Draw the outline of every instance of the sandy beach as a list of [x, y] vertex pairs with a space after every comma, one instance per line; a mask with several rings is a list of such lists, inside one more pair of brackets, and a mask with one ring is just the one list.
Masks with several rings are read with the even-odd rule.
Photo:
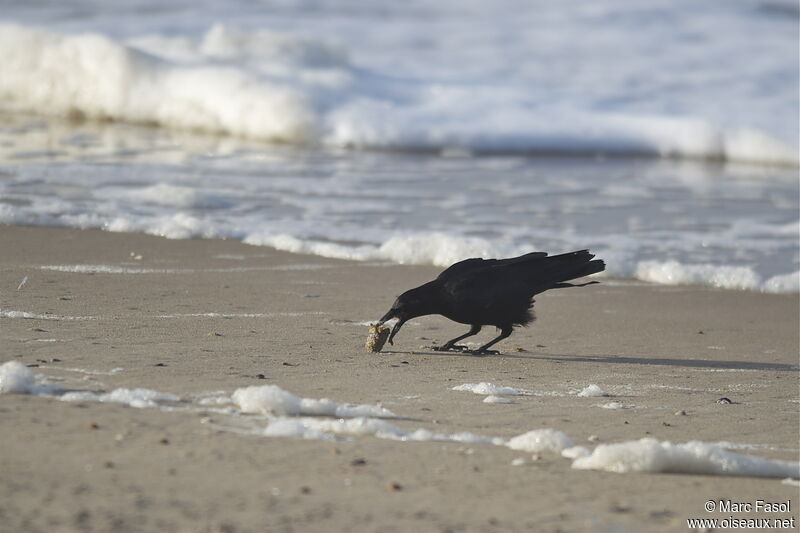
[[[798, 461], [800, 422], [798, 396], [798, 294], [778, 295], [605, 280], [598, 286], [549, 292], [536, 298], [537, 321], [498, 345], [502, 354], [483, 357], [436, 353], [429, 348], [467, 330], [440, 317], [422, 317], [407, 324], [384, 354], [365, 354], [366, 322], [381, 316], [400, 292], [436, 277], [440, 268], [343, 261], [287, 253], [225, 240], [170, 240], [146, 235], [0, 225], [0, 364], [16, 360], [65, 388], [81, 391], [146, 388], [181, 397], [174, 409], [132, 407], [116, 403], [59, 401], [58, 396], [9, 393], [0, 397], [0, 530], [9, 532], [128, 531], [247, 532], [254, 531], [688, 531], [687, 518], [779, 518], [798, 522], [798, 486], [769, 478], [657, 473], [623, 473], [572, 469], [571, 461], [554, 452], [532, 453], [474, 442], [408, 442], [358, 435], [333, 441], [262, 436], [254, 431], [264, 420], [205, 407], [195, 399], [213, 392], [228, 394], [247, 386], [276, 385], [299, 396], [357, 404], [380, 404], [400, 417], [390, 422], [410, 432], [420, 428], [451, 435], [463, 432], [506, 439], [540, 428], [558, 429], [586, 448], [649, 437], [674, 443], [697, 441], [743, 445], [734, 451], [762, 458]], [[529, 391], [505, 404], [483, 403], [483, 396], [451, 388], [480, 381]], [[706, 512], [707, 501], [792, 502], [789, 512]], [[612, 397], [580, 397], [577, 393], [593, 383]]]

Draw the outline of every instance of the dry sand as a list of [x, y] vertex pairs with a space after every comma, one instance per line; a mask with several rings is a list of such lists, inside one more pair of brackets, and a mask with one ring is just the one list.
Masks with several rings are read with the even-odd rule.
[[[0, 312], [21, 311], [51, 317], [92, 317], [82, 320], [0, 318], [0, 363], [16, 359], [71, 387], [95, 390], [143, 387], [187, 397], [199, 393], [272, 383], [301, 396], [355, 403], [379, 403], [408, 419], [393, 422], [405, 428], [509, 437], [542, 427], [562, 430], [583, 446], [591, 434], [608, 443], [650, 436], [671, 442], [724, 441], [762, 445], [744, 453], [786, 460], [798, 460], [798, 296], [616, 283], [546, 293], [537, 297], [537, 322], [499, 345], [502, 355], [482, 357], [437, 353], [423, 347], [461, 334], [466, 328], [438, 317], [422, 317], [405, 326], [388, 353], [364, 354], [365, 321], [382, 316], [399, 292], [435, 277], [437, 268], [356, 263], [286, 253], [219, 240], [172, 241], [150, 236], [46, 228], [0, 227]], [[335, 442], [244, 435], [218, 429], [233, 422], [222, 414], [133, 408], [115, 404], [69, 403], [42, 396], [0, 395], [0, 530], [33, 532], [86, 531], [687, 531], [686, 518], [767, 517], [764, 513], [706, 513], [706, 500], [731, 499], [738, 502], [791, 500], [792, 511], [775, 516], [797, 518], [798, 488], [775, 479], [667, 474], [621, 474], [571, 469], [569, 460], [544, 451], [536, 461], [529, 454], [491, 445], [381, 440], [370, 436]], [[450, 390], [456, 385], [485, 381], [542, 393], [509, 404], [485, 404], [478, 395]], [[121, 266], [127, 273], [78, 273], [42, 269], [43, 264]], [[580, 398], [573, 392], [595, 383], [617, 398]], [[614, 400], [632, 408], [613, 410], [594, 405]], [[84, 374], [73, 369], [105, 371], [122, 368], [116, 375]], [[716, 404], [723, 395], [736, 403]], [[232, 316], [196, 316], [205, 312]]]

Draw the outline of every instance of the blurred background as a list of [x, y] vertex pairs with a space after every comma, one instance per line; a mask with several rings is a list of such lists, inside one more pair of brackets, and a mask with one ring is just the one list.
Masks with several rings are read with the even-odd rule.
[[705, 2], [642, 0], [553, 2], [513, 0], [486, 2], [198, 1], [0, 1], [0, 53], [4, 59], [0, 89], [0, 223], [99, 228], [152, 233], [172, 238], [223, 237], [294, 251], [361, 260], [444, 265], [466, 257], [510, 255], [535, 250], [558, 252], [589, 247], [607, 259], [609, 275], [622, 279], [777, 292], [800, 291], [800, 217], [798, 213], [798, 56], [800, 8], [797, 1], [722, 0]]

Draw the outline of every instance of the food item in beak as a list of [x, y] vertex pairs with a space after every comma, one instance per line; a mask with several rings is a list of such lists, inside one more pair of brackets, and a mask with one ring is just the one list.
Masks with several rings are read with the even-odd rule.
[[365, 348], [367, 352], [377, 353], [380, 352], [389, 337], [390, 329], [379, 324], [369, 324], [370, 331], [365, 344]]

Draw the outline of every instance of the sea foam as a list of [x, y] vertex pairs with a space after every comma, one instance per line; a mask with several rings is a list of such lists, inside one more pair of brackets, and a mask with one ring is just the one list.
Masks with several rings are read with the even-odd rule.
[[244, 242], [248, 244], [269, 246], [277, 249], [291, 252], [318, 255], [325, 257], [363, 261], [389, 261], [401, 264], [430, 264], [438, 266], [448, 266], [457, 261], [471, 257], [486, 257], [523, 253], [521, 248], [501, 248], [487, 240], [479, 237], [468, 237], [433, 231], [431, 232], [407, 232], [389, 237], [381, 244], [365, 244], [355, 247], [331, 242], [303, 239], [287, 234], [267, 234], [253, 233], [244, 238]]
[[[343, 47], [318, 39], [266, 30], [251, 32], [216, 23], [203, 34], [191, 37], [145, 36], [120, 41], [99, 33], [65, 34], [38, 28], [7, 24], [0, 27], [0, 55], [7, 58], [0, 84], [3, 109], [154, 124], [169, 128], [199, 130], [289, 143], [369, 148], [440, 151], [454, 148], [475, 152], [556, 152], [580, 154], [605, 153], [736, 160], [798, 165], [796, 150], [760, 131], [747, 128], [725, 128], [698, 117], [680, 117], [609, 109], [601, 110], [578, 104], [530, 105], [530, 95], [520, 94], [517, 88], [489, 91], [483, 84], [464, 81], [443, 86], [434, 79], [395, 80], [351, 63]], [[178, 201], [193, 203], [191, 196]]]
[[570, 437], [563, 432], [551, 429], [539, 429], [530, 431], [524, 434], [514, 437], [508, 441], [507, 446], [514, 450], [520, 450], [530, 452], [552, 451], [557, 452], [573, 447], [574, 443]]
[[516, 396], [529, 394], [527, 391], [510, 387], [500, 386], [487, 382], [481, 382], [479, 383], [468, 383], [452, 387], [452, 390], [459, 391], [465, 391], [488, 396], [501, 396], [505, 395]]
[[203, 63], [182, 64], [141, 51], [100, 34], [90, 33], [67, 35], [41, 29], [14, 25], [3, 25], [0, 29], [0, 52], [7, 57], [0, 89], [5, 108], [22, 111], [39, 111], [50, 114], [153, 123], [172, 127], [228, 133], [274, 140], [298, 141], [308, 137], [312, 124], [308, 106], [301, 93], [265, 78], [259, 79], [238, 68], [216, 65], [210, 61]]
[[[723, 449], [720, 445], [694, 441], [683, 444], [675, 444], [650, 438], [613, 444], [600, 444], [593, 451], [578, 445], [564, 432], [550, 428], [536, 429], [508, 439], [463, 432], [448, 434], [421, 428], [409, 431], [385, 420], [396, 415], [379, 406], [342, 404], [325, 399], [321, 400], [302, 398], [273, 385], [238, 388], [230, 398], [243, 414], [253, 413], [267, 415], [267, 427], [254, 432], [271, 437], [287, 437], [322, 440], [335, 440], [341, 436], [372, 436], [377, 438], [408, 442], [435, 441], [499, 446], [526, 452], [555, 452], [573, 460], [572, 468], [602, 470], [622, 473], [633, 472], [654, 472], [787, 478], [800, 479], [800, 462], [774, 460], [740, 454]], [[228, 404], [227, 394], [220, 392], [198, 395], [184, 408], [173, 409], [169, 404], [182, 401], [179, 396], [143, 388], [120, 388], [105, 392], [57, 389], [17, 360], [0, 364], [0, 393], [18, 393], [53, 396], [69, 402], [111, 402], [135, 407], [192, 411], [192, 403], [200, 410], [208, 411], [208, 405]], [[225, 409], [224, 413], [235, 417], [236, 410]], [[252, 434], [237, 428], [236, 432]]]
[[626, 409], [631, 408], [631, 406], [620, 403], [620, 402], [613, 401], [602, 404], [595, 404], [595, 406], [600, 408], [613, 410]]
[[[254, 2], [235, 0], [224, 10], [207, 2], [176, 4], [156, 17], [137, 0], [93, 4], [91, 11], [46, 0], [4, 4], [3, 19], [20, 23], [0, 24], [0, 53], [5, 59], [0, 80], [0, 110], [9, 126], [0, 132], [0, 150], [12, 179], [0, 180], [0, 223], [142, 232], [172, 238], [226, 238], [293, 251], [356, 260], [444, 266], [468, 257], [508, 257], [535, 250], [558, 252], [589, 248], [608, 264], [605, 276], [776, 293], [800, 292], [797, 244], [797, 127], [785, 117], [798, 115], [797, 64], [785, 59], [796, 53], [795, 13], [778, 15], [760, 3], [717, 2], [696, 10], [678, 2], [580, 0], [565, 9], [555, 4], [508, 0], [505, 9], [445, 0], [419, 10], [385, 0], [377, 0], [357, 17], [341, 16], [347, 8], [326, 4], [327, 16], [318, 16], [315, 3], [282, 3], [280, 17]], [[527, 157], [540, 153], [592, 156], [588, 159]], [[731, 56], [747, 67], [747, 77], [729, 66]], [[726, 164], [697, 164], [682, 159], [719, 160]], [[405, 157], [396, 152], [422, 150], [431, 154]], [[372, 148], [372, 153], [343, 152], [341, 148]], [[743, 47], [740, 35], [760, 35]], [[71, 119], [39, 120], [30, 113]], [[387, 16], [398, 24], [385, 31]]]
[[[0, 365], [0, 393], [19, 393], [43, 396], [52, 396], [62, 401], [73, 402], [88, 402], [119, 403], [139, 408], [152, 408], [161, 407], [161, 402], [177, 402], [181, 400], [178, 396], [149, 389], [139, 388], [132, 389], [120, 388], [107, 392], [98, 392], [83, 390], [65, 389], [49, 382], [45, 376], [33, 373], [29, 368], [17, 361], [10, 361]], [[66, 370], [75, 370], [88, 374], [104, 374], [109, 375], [117, 373], [115, 369], [110, 372], [88, 371], [80, 369], [62, 369]]]
[[483, 403], [498, 404], [504, 404], [513, 403], [510, 399], [500, 396], [494, 395], [489, 395], [484, 398]]
[[371, 405], [361, 405], [341, 404], [325, 398], [321, 399], [302, 398], [282, 389], [275, 385], [264, 385], [236, 389], [232, 396], [233, 402], [245, 413], [249, 413], [280, 416], [295, 415], [306, 415], [344, 417], [375, 417], [392, 418], [396, 416], [389, 410], [379, 406]]
[[[524, 247], [506, 243], [494, 243], [478, 237], [466, 237], [438, 232], [420, 232], [390, 237], [379, 245], [363, 244], [356, 247], [323, 241], [307, 240], [285, 234], [276, 235], [252, 234], [243, 239], [247, 244], [264, 245], [291, 252], [312, 254], [332, 258], [365, 261], [385, 260], [403, 264], [419, 264], [446, 267], [458, 261], [473, 257], [510, 257], [531, 251]], [[752, 266], [739, 266], [704, 263], [688, 263], [675, 260], [628, 260], [614, 261], [614, 254], [600, 248], [594, 251], [601, 257], [607, 257], [607, 271], [597, 277], [614, 276], [667, 285], [698, 285], [733, 290], [746, 290], [773, 293], [800, 293], [800, 271], [772, 276], [765, 279]], [[580, 240], [568, 245], [576, 248], [581, 245]]]
[[579, 392], [578, 391], [577, 396], [582, 397], [607, 397], [611, 395], [601, 389], [601, 387], [596, 384], [590, 384]]
[[0, 318], [22, 319], [37, 320], [68, 321], [97, 320], [97, 317], [89, 316], [75, 316], [63, 315], [45, 314], [33, 313], [25, 311], [5, 310], [0, 309]]
[[34, 373], [23, 364], [17, 361], [10, 361], [0, 365], [0, 393], [34, 393], [38, 388]]
[[126, 405], [136, 408], [155, 408], [160, 407], [163, 402], [176, 402], [180, 401], [180, 397], [173, 394], [156, 391], [151, 389], [141, 388], [130, 389], [126, 388], [118, 388], [105, 393], [100, 393], [88, 391], [71, 391], [63, 394], [58, 398], [62, 401], [71, 402], [86, 402], [117, 403]]
[[598, 445], [590, 455], [576, 458], [572, 468], [602, 470], [621, 473], [632, 472], [653, 472], [763, 477], [796, 478], [800, 477], [800, 466], [799, 462], [774, 460], [740, 454], [728, 451], [714, 444], [695, 441], [679, 444], [648, 438], [644, 438], [637, 441]]
[[279, 417], [270, 421], [268, 425], [263, 432], [263, 436], [276, 437], [291, 437], [318, 440], [334, 440], [336, 435], [371, 435], [380, 438], [395, 438], [405, 434], [400, 428], [383, 420], [364, 417], [332, 419], [294, 418]]

